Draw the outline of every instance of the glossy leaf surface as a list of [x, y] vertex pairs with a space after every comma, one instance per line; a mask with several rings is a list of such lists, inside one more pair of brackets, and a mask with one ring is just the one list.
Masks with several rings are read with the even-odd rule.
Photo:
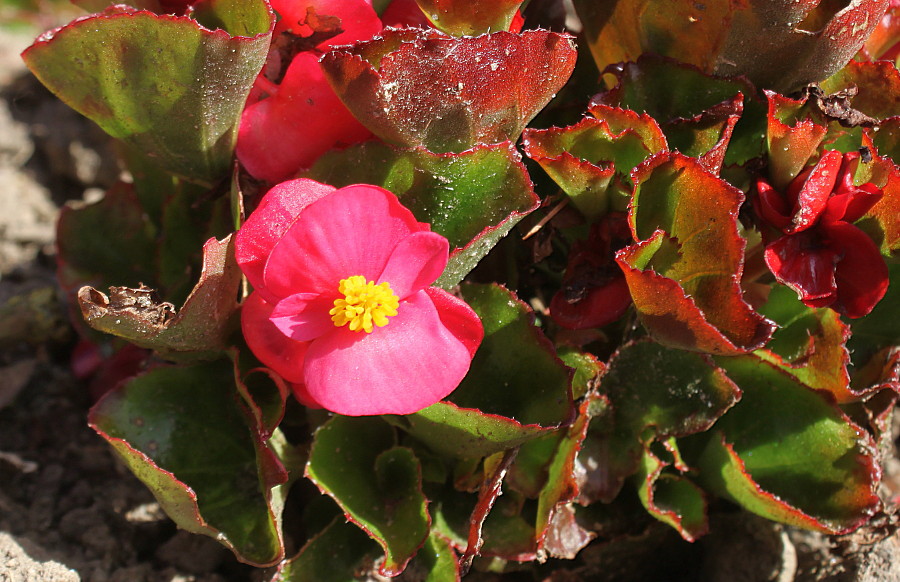
[[205, 2], [207, 18], [213, 26], [229, 28], [212, 30], [187, 17], [163, 16], [122, 6], [111, 7], [101, 14], [86, 17], [44, 35], [22, 55], [31, 70], [52, 91], [75, 110], [96, 122], [107, 132], [155, 158], [170, 172], [210, 185], [228, 174], [239, 118], [251, 86], [266, 59], [274, 17], [265, 1], [212, 0]]
[[382, 575], [399, 575], [428, 537], [430, 522], [422, 489], [420, 464], [410, 449], [394, 446], [395, 437], [393, 429], [378, 418], [336, 416], [317, 430], [306, 468], [306, 475], [324, 493], [332, 497], [351, 520], [382, 546], [385, 558], [381, 571]]
[[519, 35], [501, 32], [476, 37], [454, 38], [437, 33], [386, 30], [382, 38], [325, 54], [322, 63], [326, 77], [349, 109], [367, 128], [387, 142], [406, 147], [424, 147], [435, 152], [460, 152], [480, 143], [499, 143], [517, 138], [527, 124], [549, 101], [568, 79], [574, 67], [576, 53], [570, 36], [538, 30], [527, 31]]
[[697, 160], [674, 153], [654, 157], [635, 171], [636, 186], [629, 219], [635, 239], [643, 242], [621, 250], [616, 259], [625, 272], [635, 305], [643, 323], [658, 341], [674, 347], [723, 354], [736, 354], [756, 349], [765, 344], [773, 330], [772, 324], [756, 313], [743, 299], [739, 282], [743, 267], [743, 240], [738, 233], [737, 214], [744, 195], [736, 188], [708, 173]]
[[273, 500], [272, 489], [287, 480], [287, 475], [255, 427], [248, 431], [248, 419], [240, 406], [230, 361], [220, 361], [188, 367], [158, 367], [110, 392], [93, 407], [90, 416], [90, 425], [112, 445], [135, 475], [149, 487], [169, 516], [183, 529], [213, 537], [233, 550], [241, 560], [262, 566], [276, 563], [284, 555], [275, 508], [270, 506]]
[[615, 2], [595, 2], [591, 0], [576, 0], [575, 4], [593, 54], [600, 68], [623, 61], [633, 61], [643, 53], [656, 53], [696, 65], [706, 72], [724, 76], [744, 75], [760, 86], [787, 92], [828, 77], [850, 60], [874, 29], [888, 5], [888, 0], [866, 0], [849, 3], [821, 3], [817, 0], [756, 0], [748, 2], [724, 2], [700, 3], [683, 0], [622, 0]]
[[749, 510], [770, 519], [830, 533], [849, 532], [866, 521], [881, 506], [876, 491], [880, 475], [871, 438], [824, 398], [768, 364], [750, 356], [718, 360], [730, 377], [743, 391], [742, 400], [718, 422], [700, 464], [702, 478], [705, 486], [736, 501]]
[[455, 36], [472, 36], [484, 33], [508, 30], [519, 7], [524, 0], [415, 0], [434, 26], [442, 31]]

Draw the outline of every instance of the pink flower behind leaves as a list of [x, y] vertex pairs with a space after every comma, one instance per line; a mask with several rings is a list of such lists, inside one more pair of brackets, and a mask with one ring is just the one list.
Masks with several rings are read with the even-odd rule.
[[484, 332], [480, 321], [468, 305], [443, 290], [428, 286], [440, 276], [448, 261], [449, 241], [416, 220], [392, 193], [372, 185], [357, 185], [336, 189], [304, 178], [282, 183], [270, 190], [236, 236], [236, 259], [255, 290], [243, 305], [242, 326], [246, 341], [258, 358], [293, 385], [295, 396], [305, 404], [347, 415], [409, 414], [433, 404], [453, 391], [467, 372]]
[[869, 313], [885, 294], [889, 280], [887, 267], [875, 243], [853, 223], [865, 214], [883, 195], [882, 190], [870, 183], [854, 186], [853, 178], [861, 156], [856, 152], [845, 154], [835, 151], [826, 151], [816, 165], [803, 171], [790, 183], [785, 194], [778, 193], [764, 179], [757, 182], [756, 210], [760, 218], [782, 234], [776, 237], [766, 236], [765, 262], [779, 282], [795, 290], [804, 304], [813, 307], [831, 307], [853, 319]]
[[315, 49], [299, 53], [292, 59], [280, 84], [275, 85], [261, 75], [257, 84], [264, 87], [268, 96], [259, 101], [260, 91], [254, 91], [242, 116], [236, 150], [237, 156], [251, 175], [273, 183], [291, 177], [301, 169], [309, 167], [322, 154], [334, 148], [364, 141], [372, 135], [346, 108], [328, 84], [318, 62], [321, 54], [332, 46], [368, 39], [382, 30], [382, 24], [370, 3], [365, 0], [273, 0], [272, 5], [280, 17], [275, 29], [275, 34], [290, 32], [299, 36], [310, 36], [313, 32], [307, 23], [307, 16], [339, 18], [342, 32], [317, 45]]

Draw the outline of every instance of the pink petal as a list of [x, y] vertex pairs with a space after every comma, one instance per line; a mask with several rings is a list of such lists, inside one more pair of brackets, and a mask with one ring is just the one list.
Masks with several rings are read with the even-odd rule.
[[369, 39], [382, 30], [382, 24], [370, 3], [365, 0], [270, 0], [271, 6], [281, 17], [275, 28], [275, 35], [289, 30], [300, 36], [307, 37], [313, 32], [306, 22], [308, 8], [313, 8], [317, 16], [335, 16], [341, 19], [341, 28], [343, 32], [318, 45], [320, 49], [341, 44], [349, 44], [355, 41]]
[[441, 235], [430, 231], [422, 231], [414, 233], [400, 241], [394, 250], [377, 282], [388, 282], [400, 301], [432, 284], [443, 272], [449, 259], [449, 241]]
[[287, 381], [293, 383], [302, 383], [304, 358], [309, 344], [292, 340], [279, 331], [270, 320], [273, 305], [266, 302], [258, 292], [253, 292], [243, 303], [241, 314], [241, 322], [244, 338], [254, 355], [266, 366], [274, 371]]
[[397, 316], [393, 317], [388, 325], [369, 334], [352, 332], [344, 326], [312, 342], [306, 358], [305, 383], [310, 395], [325, 408], [339, 414], [355, 416], [385, 414], [410, 414], [436, 403], [455, 389], [470, 368], [471, 356], [467, 347], [444, 326], [434, 304], [424, 291], [413, 295], [400, 305]]
[[[824, 210], [837, 181], [842, 159], [842, 153], [833, 150], [823, 153], [819, 161], [805, 179], [799, 178], [794, 180], [802, 182], [802, 186], [796, 196], [794, 205], [793, 227], [784, 230], [789, 234], [806, 230], [816, 222]], [[789, 190], [793, 191], [797, 186], [793, 182]], [[793, 198], [790, 193], [788, 198]]]
[[766, 264], [779, 282], [795, 290], [804, 304], [814, 307], [823, 307], [831, 304], [836, 297], [835, 263], [838, 259], [834, 251], [826, 246], [817, 232], [806, 232], [783, 236], [767, 246], [764, 255]]
[[235, 252], [237, 262], [253, 287], [264, 294], [268, 300], [274, 302], [274, 297], [266, 293], [263, 288], [263, 273], [266, 260], [277, 242], [289, 229], [303, 208], [336, 189], [304, 178], [279, 184], [267, 192], [256, 209], [237, 232], [235, 240]]
[[311, 396], [303, 383], [288, 383], [296, 399], [303, 405], [309, 408], [322, 409], [323, 407], [311, 397]]
[[889, 282], [889, 270], [876, 244], [860, 229], [848, 223], [839, 222], [826, 226], [825, 231], [831, 247], [840, 252], [841, 256], [835, 268], [835, 276], [837, 287], [837, 298], [832, 307], [851, 318], [866, 316], [885, 295]]
[[328, 311], [333, 308], [337, 293], [330, 295], [300, 294], [292, 295], [278, 302], [275, 306], [270, 316], [270, 320], [283, 334], [296, 341], [310, 341], [336, 328]]
[[439, 288], [430, 287], [423, 290], [431, 299], [437, 309], [441, 322], [469, 351], [470, 357], [474, 356], [484, 337], [484, 330], [481, 320], [472, 308], [463, 300]]
[[417, 222], [411, 212], [400, 204], [395, 195], [377, 186], [355, 185], [340, 189], [308, 206], [285, 235], [275, 246], [267, 262], [264, 273], [264, 284], [268, 291], [279, 298], [299, 293], [334, 294], [338, 288], [340, 280], [360, 274], [372, 282], [379, 277], [398, 243], [414, 232], [427, 230], [427, 226]]
[[316, 54], [304, 52], [294, 57], [282, 82], [273, 96], [249, 105], [243, 112], [237, 140], [236, 153], [241, 163], [255, 177], [272, 183], [291, 177], [299, 170], [311, 166], [323, 153], [336, 147], [360, 142], [371, 137], [371, 133], [357, 121], [336, 95], [324, 77]]

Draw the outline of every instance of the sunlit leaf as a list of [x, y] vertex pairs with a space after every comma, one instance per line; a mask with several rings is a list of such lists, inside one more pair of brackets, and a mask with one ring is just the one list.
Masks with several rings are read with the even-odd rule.
[[169, 516], [183, 529], [212, 537], [231, 549], [244, 561], [262, 566], [274, 564], [284, 555], [276, 513], [274, 488], [287, 481], [287, 474], [266, 443], [257, 426], [248, 430], [249, 419], [241, 409], [230, 360], [186, 367], [158, 367], [109, 392], [90, 411], [90, 425], [112, 445], [135, 475], [148, 486]]
[[106, 132], [154, 158], [172, 173], [209, 185], [228, 175], [241, 112], [255, 78], [266, 59], [274, 17], [265, 1], [209, 0], [203, 3], [204, 20], [221, 29], [211, 30], [189, 17], [164, 16], [119, 5], [45, 34], [22, 55], [32, 72], [68, 105], [100, 125]]

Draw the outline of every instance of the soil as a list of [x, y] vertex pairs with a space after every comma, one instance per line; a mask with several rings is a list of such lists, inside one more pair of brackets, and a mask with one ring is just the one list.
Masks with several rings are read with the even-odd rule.
[[[90, 398], [87, 385], [74, 377], [68, 360], [76, 341], [54, 278], [54, 224], [60, 205], [94, 199], [118, 176], [105, 134], [52, 97], [27, 73], [17, 54], [32, 42], [34, 34], [0, 31], [0, 323], [0, 582], [38, 581], [45, 582], [222, 582], [266, 579], [265, 573], [241, 564], [214, 540], [180, 531], [162, 512], [150, 493], [114, 456], [111, 449], [86, 424]], [[698, 561], [699, 579], [719, 582], [770, 580], [781, 582], [830, 580], [869, 582], [900, 581], [900, 541], [891, 516], [881, 516], [873, 528], [839, 539], [797, 531], [745, 514], [714, 519], [711, 533], [686, 553]], [[583, 568], [551, 575], [552, 580], [623, 580], [635, 578], [635, 562], [625, 568], [631, 574], [618, 577], [609, 566], [610, 552], [590, 546], [582, 557]], [[885, 498], [899, 493], [896, 449], [889, 450], [886, 465]]]

